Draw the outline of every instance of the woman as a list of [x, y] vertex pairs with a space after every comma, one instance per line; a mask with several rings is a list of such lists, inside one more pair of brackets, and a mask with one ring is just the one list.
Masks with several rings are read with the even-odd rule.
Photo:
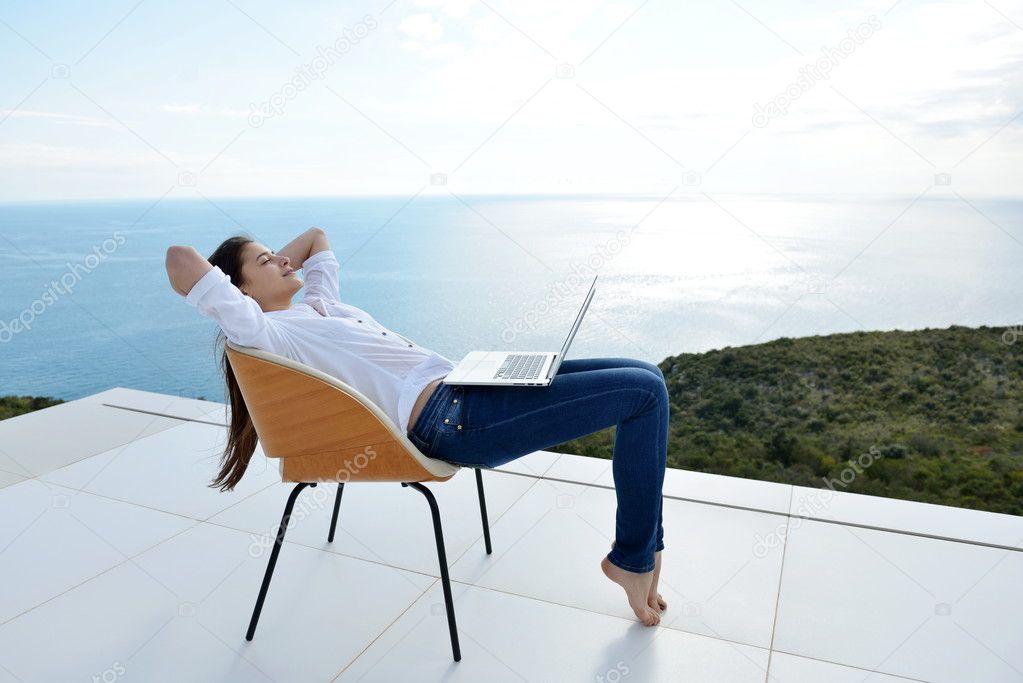
[[[322, 230], [313, 227], [276, 252], [244, 235], [226, 239], [207, 260], [190, 246], [171, 246], [165, 263], [172, 287], [203, 314], [218, 323], [224, 336], [236, 344], [260, 348], [305, 363], [354, 386], [391, 417], [425, 455], [469, 467], [491, 467], [617, 424], [612, 467], [618, 504], [615, 541], [600, 565], [605, 575], [624, 589], [630, 605], [643, 624], [656, 625], [666, 604], [657, 591], [663, 545], [661, 488], [665, 471], [669, 404], [663, 373], [653, 364], [625, 358], [565, 359], [551, 385], [541, 388], [447, 385], [440, 382], [456, 363], [382, 326], [366, 311], [339, 301], [339, 265]], [[232, 409], [229, 437], [219, 472], [211, 486], [230, 491], [242, 477], [258, 440], [224, 349], [221, 361]], [[295, 305], [291, 299], [304, 286], [304, 298]], [[302, 269], [305, 282], [295, 275]]]

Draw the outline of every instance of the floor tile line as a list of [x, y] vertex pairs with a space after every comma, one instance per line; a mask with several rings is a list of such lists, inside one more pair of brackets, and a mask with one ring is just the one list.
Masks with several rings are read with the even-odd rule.
[[[630, 625], [638, 623], [635, 619], [619, 615], [595, 610], [584, 607], [562, 603], [539, 597], [472, 583], [452, 578], [451, 583], [509, 596], [535, 602], [603, 617], [607, 617], [618, 620]], [[662, 632], [676, 632], [699, 638], [703, 638], [729, 644], [752, 648], [763, 651], [770, 651], [762, 646], [712, 635], [701, 632], [696, 632], [677, 627], [661, 625]], [[405, 613], [437, 585], [435, 581], [431, 586], [420, 595], [405, 611]], [[332, 679], [333, 681], [352, 665], [366, 651], [364, 650]], [[395, 619], [375, 640], [384, 635], [399, 619]], [[463, 593], [459, 598], [463, 598], [467, 593]], [[464, 631], [459, 627], [460, 632]]]
[[34, 478], [39, 475], [34, 475], [30, 473], [21, 473], [13, 472], [9, 470], [0, 468], [0, 474], [7, 474], [19, 477], [23, 479]]
[[121, 566], [129, 563], [140, 555], [154, 549], [159, 546], [190, 530], [203, 522], [194, 520], [196, 523], [177, 532], [160, 542], [147, 547], [119, 561], [107, 568], [84, 579], [78, 583], [9, 618], [0, 621], [0, 627], [1, 627], [18, 619], [32, 611], [80, 587]]
[[225, 647], [232, 652], [241, 660], [245, 662], [273, 683], [279, 683], [254, 662], [226, 641], [218, 634], [200, 621], [198, 619], [196, 622], [200, 628], [204, 629]]
[[[436, 574], [427, 573], [416, 569], [391, 564], [382, 558], [379, 560], [372, 560], [356, 555], [331, 550], [328, 548], [311, 545], [308, 543], [285, 538], [284, 543], [292, 543], [317, 550], [321, 550], [354, 559], [363, 559], [376, 564], [435, 578], [439, 578], [439, 567]], [[491, 528], [517, 503], [529, 492], [539, 479], [537, 479], [504, 510], [495, 518], [491, 520], [488, 515], [489, 525]], [[481, 531], [479, 536], [475, 537], [466, 549], [448, 563], [449, 569], [453, 565], [474, 547], [478, 545], [483, 536]], [[252, 533], [245, 529], [236, 527], [223, 523], [211, 521], [212, 517], [219, 516], [219, 512], [201, 521], [225, 528], [246, 533]], [[353, 536], [351, 532], [342, 528], [342, 530], [358, 542], [362, 546], [368, 548], [369, 546]], [[220, 512], [223, 512], [244, 501], [239, 501]], [[290, 482], [276, 482], [269, 485], [272, 486], [278, 483], [292, 483]], [[256, 493], [266, 490], [268, 486]], [[511, 473], [501, 472], [505, 474]]]
[[[370, 559], [348, 553], [333, 550], [327, 547], [316, 546], [306, 542], [285, 538], [282, 544], [289, 544], [346, 558], [361, 561], [396, 570], [415, 574], [432, 579], [439, 579], [439, 567], [438, 575], [407, 567], [389, 564], [385, 561]], [[213, 521], [200, 521], [199, 524], [207, 524], [239, 533], [253, 533], [246, 530]]]
[[[501, 519], [519, 502], [537, 485], [539, 479], [531, 483], [523, 492], [510, 503], [506, 509], [499, 514], [496, 518], [490, 519], [488, 509], [488, 526], [491, 531]], [[449, 561], [449, 568], [453, 566], [473, 548], [479, 545], [479, 543], [484, 537], [482, 530], [479, 535], [475, 537], [471, 545], [456, 557]], [[506, 474], [514, 474], [512, 473], [503, 473]]]
[[[713, 631], [715, 635], [728, 644], [734, 650], [752, 665], [759, 668], [765, 672], [765, 680], [768, 675], [768, 666], [762, 666], [746, 653], [739, 649], [734, 642], [725, 639], [718, 634], [711, 626], [701, 619], [700, 623], [704, 626]], [[768, 650], [768, 665], [770, 660], [770, 650]]]
[[329, 680], [334, 681], [339, 677], [347, 670], [372, 647], [372, 645], [384, 635], [435, 586], [439, 578], [432, 582], [417, 596], [386, 626], [359, 652], [354, 656], [336, 673]]
[[915, 683], [932, 683], [924, 679], [920, 679], [893, 673], [878, 671], [864, 667], [842, 662], [811, 656], [804, 654], [777, 649], [772, 649], [772, 652], [784, 654], [802, 659], [810, 660], [856, 670], [880, 676], [890, 677]]
[[556, 457], [539, 473], [533, 472], [531, 468], [523, 464], [521, 466], [526, 467], [531, 470], [530, 474], [500, 469], [507, 465], [522, 459], [532, 454], [528, 454], [522, 458], [518, 458], [510, 462], [495, 468], [483, 468], [487, 471], [497, 471], [512, 474], [518, 474], [537, 478], [541, 478], [559, 461], [562, 454], [551, 451], [542, 450], [532, 452], [535, 453], [541, 453], [554, 454]]
[[[780, 601], [780, 596], [782, 587], [784, 567], [791, 526], [792, 515], [789, 515], [786, 525], [786, 531], [782, 547], [782, 556], [779, 569], [779, 576], [777, 586], [769, 649], [767, 666], [765, 674], [765, 683], [769, 683], [771, 679], [771, 673], [772, 655], [774, 650], [773, 645], [776, 633]], [[794, 494], [794, 487], [791, 488], [788, 510], [791, 510], [792, 499]]]
[[261, 487], [224, 508], [215, 512], [200, 520], [201, 521], [206, 521], [229, 510], [246, 501], [256, 495], [262, 493], [271, 487], [283, 483], [289, 483], [278, 480], [272, 481], [266, 485]]
[[[118, 449], [122, 451], [141, 439], [150, 437], [172, 428], [177, 425], [170, 425], [145, 436], [137, 435], [129, 440], [122, 443], [117, 443], [104, 448], [98, 452], [86, 454], [75, 460], [63, 464], [53, 469], [49, 469], [45, 471], [35, 472], [27, 470], [23, 473], [15, 473], [4, 470], [6, 472], [20, 476], [24, 479], [30, 479], [49, 487], [51, 483], [44, 479], [45, 476], [65, 468], [85, 461], [91, 458], [111, 452]], [[143, 431], [153, 425], [151, 421], [143, 430]], [[7, 454], [7, 457], [13, 460], [13, 456]], [[74, 488], [68, 487], [65, 484], [65, 488]]]
[[[730, 505], [673, 496], [665, 494], [663, 498], [681, 501], [795, 518], [807, 521], [839, 525], [937, 540], [1017, 552], [1023, 552], [1023, 547], [1016, 547], [924, 533], [845, 521], [808, 517], [800, 515], [788, 515], [774, 511]], [[270, 482], [239, 500], [205, 518], [199, 518], [84, 489], [79, 489], [42, 478], [60, 470], [54, 470], [32, 478], [41, 483], [95, 496], [161, 513], [177, 516], [188, 520], [209, 522], [211, 518], [224, 512], [276, 484], [289, 482]], [[522, 473], [497, 470], [487, 470], [501, 474], [521, 476], [537, 480], [554, 481], [581, 486], [590, 486], [614, 491], [613, 487], [602, 485], [589, 485], [565, 479], [540, 477]], [[534, 483], [502, 513], [492, 520], [491, 528], [536, 484]], [[449, 564], [453, 565], [465, 555], [467, 549]], [[210, 522], [226, 528], [241, 530], [227, 525]], [[482, 538], [482, 534], [475, 539], [474, 544]]]
[[[1017, 552], [1023, 552], [1023, 547], [1007, 545], [963, 538], [928, 533], [848, 521], [796, 515], [760, 508], [709, 501], [667, 494], [662, 494], [665, 499], [680, 501], [772, 515], [798, 518], [809, 521], [833, 524], [906, 535]], [[486, 469], [486, 471], [541, 480], [558, 482], [586, 487], [600, 488], [613, 491], [613, 486], [589, 483], [560, 478], [542, 476], [496, 469]], [[63, 468], [31, 477], [42, 482], [96, 495], [105, 495], [84, 489], [80, 489], [44, 479], [44, 477]], [[288, 482], [275, 481], [268, 484], [226, 507], [209, 516], [214, 516], [231, 508], [275, 484]], [[114, 500], [172, 514], [180, 514], [109, 496], [103, 496]], [[66, 467], [83, 461], [77, 461], [65, 466]], [[181, 515], [193, 520], [197, 518]], [[790, 500], [794, 490], [790, 491]], [[104, 451], [95, 455], [103, 455]]]
[[[719, 502], [685, 497], [671, 494], [662, 493], [663, 498], [668, 499], [740, 510], [774, 515], [788, 517], [789, 513], [780, 511], [740, 505]], [[542, 476], [541, 478], [547, 481], [556, 481], [569, 484], [573, 484], [586, 487], [601, 488], [608, 490], [615, 490], [614, 486], [553, 477]]]
[[[181, 513], [154, 507], [140, 503], [85, 489], [78, 489], [72, 486], [44, 479], [39, 479], [39, 482], [63, 489], [73, 492], [73, 495], [84, 494], [132, 506], [151, 511], [174, 516], [194, 522], [203, 522], [208, 520]], [[223, 511], [219, 511], [210, 516], [216, 515]], [[265, 489], [261, 489], [252, 494], [260, 492]], [[233, 507], [236, 503], [232, 503], [229, 507]], [[48, 475], [40, 475], [41, 478]], [[273, 486], [273, 482], [268, 486]]]
[[502, 658], [488, 648], [468, 631], [463, 629], [458, 629], [461, 634], [469, 638], [478, 647], [489, 655], [494, 661], [503, 666], [525, 683], [531, 682], [517, 670]]
[[[591, 614], [613, 618], [631, 624], [640, 624], [638, 620], [633, 617], [627, 617], [582, 606], [563, 603], [536, 596], [519, 593], [512, 591], [484, 585], [474, 584], [470, 582], [451, 578], [451, 583], [508, 595], [551, 605], [579, 611]], [[768, 651], [769, 648], [755, 644], [707, 634], [702, 632], [692, 631], [682, 628], [663, 624], [658, 627], [672, 631], [710, 639]]]
[[[416, 630], [423, 621], [427, 619], [429, 615], [424, 615], [402, 636], [398, 637], [398, 639], [388, 647], [382, 655], [367, 669], [355, 680], [360, 681], [364, 678], [382, 662], [386, 659], [390, 652], [407, 638], [412, 632]], [[333, 680], [335, 681], [341, 676], [340, 675]]]
[[174, 419], [185, 422], [196, 422], [216, 426], [227, 427], [224, 423], [210, 421], [206, 420], [175, 415], [125, 406], [100, 402], [100, 405], [117, 409], [163, 417]]
[[0, 661], [0, 669], [6, 672], [14, 679], [19, 683], [27, 683], [26, 681], [18, 676]]
[[[134, 437], [125, 442], [107, 447], [98, 453], [94, 453], [73, 462], [80, 462], [88, 458], [107, 453], [114, 452], [111, 458], [104, 463], [97, 472], [93, 473], [78, 490], [82, 490], [103, 472], [128, 449], [134, 446], [136, 442], [150, 438], [180, 425], [164, 425], [159, 423], [160, 416], [153, 415], [152, 419], [136, 432]], [[154, 431], [147, 434], [146, 432], [155, 427]], [[61, 467], [66, 467], [72, 463], [66, 463]]]
[[922, 532], [897, 529], [846, 521], [792, 515], [791, 517], [801, 519], [805, 521], [831, 524], [904, 535], [954, 543], [1018, 552], [1023, 552], [1023, 547], [1017, 546], [1011, 546], [975, 540], [944, 536]]
[[[801, 519], [810, 521], [835, 524], [926, 538], [957, 543], [987, 547], [1018, 552], [1023, 552], [1023, 546], [1011, 546], [972, 539], [949, 536], [861, 523], [851, 521], [820, 518], [761, 508], [731, 504], [667, 494], [662, 494], [665, 499], [675, 500], [713, 506]], [[541, 476], [543, 480], [614, 490], [614, 486], [553, 477]], [[790, 510], [794, 488], [789, 484], [790, 488]], [[952, 508], [956, 510], [973, 510], [969, 508]], [[912, 503], [921, 501], [903, 501]]]
[[[893, 528], [841, 520], [826, 519], [764, 509], [685, 497], [667, 494], [663, 494], [663, 498], [667, 499], [739, 510], [802, 519], [808, 521], [827, 523], [920, 537], [969, 545], [974, 545], [1018, 552], [1023, 552], [1023, 547], [1017, 546], [1010, 546], [976, 540], [931, 534], [924, 532]], [[583, 482], [559, 478], [542, 476], [540, 478], [546, 481], [555, 481], [587, 487], [600, 488], [614, 491], [615, 487], [607, 485]], [[794, 493], [794, 487], [790, 487], [790, 510], [791, 500]]]

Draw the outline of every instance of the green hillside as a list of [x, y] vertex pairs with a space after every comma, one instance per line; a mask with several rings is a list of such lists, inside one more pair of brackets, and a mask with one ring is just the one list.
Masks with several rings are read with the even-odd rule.
[[56, 405], [65, 401], [48, 397], [16, 396], [0, 396], [0, 420], [17, 416], [26, 413]]
[[[666, 377], [671, 404], [668, 467], [823, 488], [826, 479], [835, 479], [833, 489], [1021, 515], [1023, 503], [1023, 337], [1011, 344], [1002, 339], [1004, 328], [953, 328], [840, 334], [794, 339], [784, 338], [761, 344], [669, 357], [659, 364]], [[613, 427], [550, 449], [610, 459], [614, 435]]]

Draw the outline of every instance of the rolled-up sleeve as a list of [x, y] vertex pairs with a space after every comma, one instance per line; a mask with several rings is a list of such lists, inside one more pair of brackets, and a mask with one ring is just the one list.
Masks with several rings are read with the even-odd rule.
[[201, 314], [215, 321], [221, 328], [229, 340], [240, 345], [249, 346], [271, 351], [280, 348], [280, 333], [272, 319], [268, 318], [254, 299], [242, 293], [219, 267], [215, 266], [196, 282], [185, 297], [187, 302], [198, 309]]
[[340, 265], [331, 249], [327, 249], [315, 253], [305, 260], [302, 268], [304, 279], [304, 296], [303, 301], [309, 299], [319, 299], [329, 302], [340, 302], [339, 289], [339, 271]]

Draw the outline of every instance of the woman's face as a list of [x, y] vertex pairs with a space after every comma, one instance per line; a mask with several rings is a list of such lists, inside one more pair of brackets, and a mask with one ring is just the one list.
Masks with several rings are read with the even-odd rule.
[[264, 310], [276, 310], [289, 307], [293, 295], [303, 286], [303, 282], [291, 267], [287, 257], [277, 255], [268, 247], [258, 242], [250, 242], [243, 247], [241, 252], [242, 264], [241, 270], [243, 282], [241, 291], [256, 300]]

